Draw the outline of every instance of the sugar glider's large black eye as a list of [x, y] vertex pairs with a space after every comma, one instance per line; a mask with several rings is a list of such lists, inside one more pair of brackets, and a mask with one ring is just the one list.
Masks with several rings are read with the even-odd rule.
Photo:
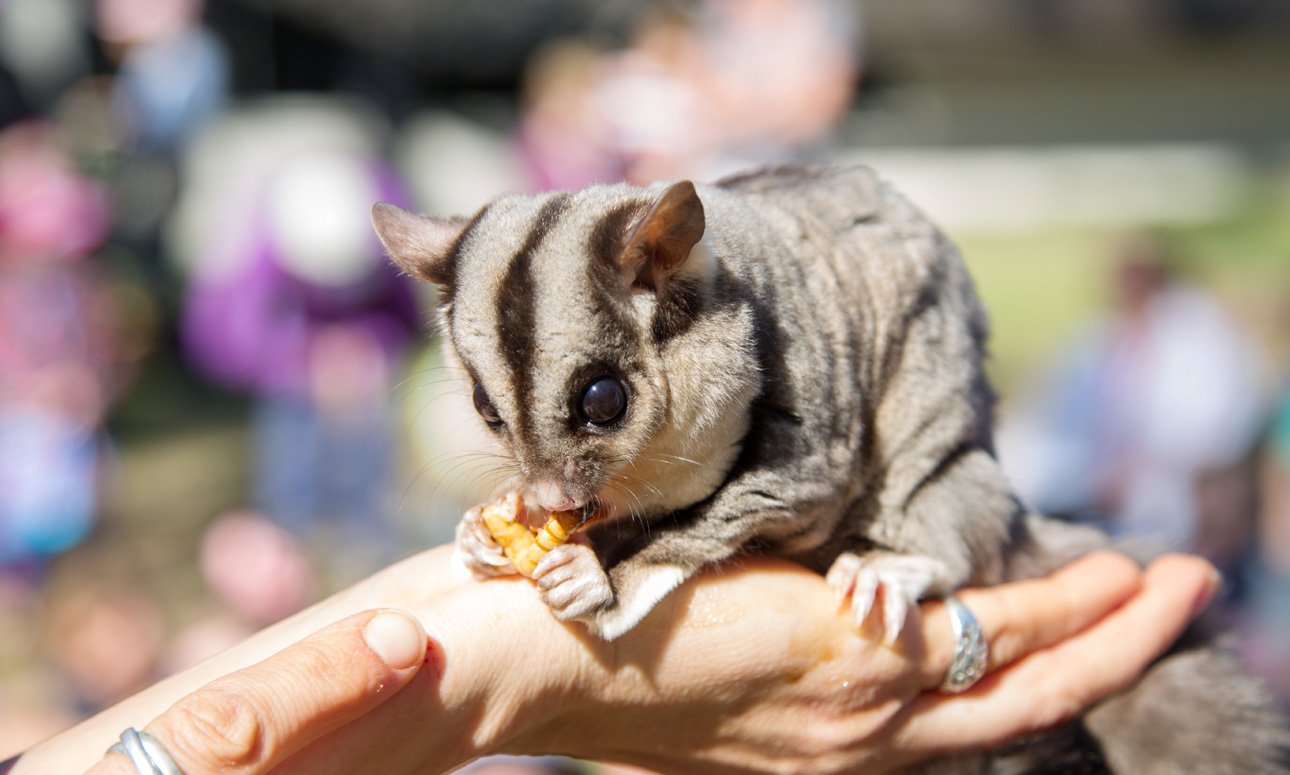
[[502, 425], [502, 419], [481, 384], [476, 382], [473, 393], [473, 404], [478, 414], [491, 426], [495, 427]]
[[594, 379], [586, 386], [578, 403], [578, 409], [582, 419], [596, 425], [607, 425], [620, 418], [626, 409], [627, 401], [626, 388], [620, 380], [614, 377], [605, 376]]

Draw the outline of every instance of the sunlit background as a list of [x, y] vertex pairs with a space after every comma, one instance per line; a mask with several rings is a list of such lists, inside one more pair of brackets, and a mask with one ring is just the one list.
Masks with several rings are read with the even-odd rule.
[[461, 509], [497, 485], [470, 407], [455, 394], [424, 323], [433, 297], [386, 267], [367, 220], [375, 200], [442, 214], [469, 212], [497, 193], [686, 176], [704, 180], [770, 161], [868, 162], [908, 193], [960, 244], [994, 319], [992, 374], [1002, 393], [1000, 452], [1019, 489], [1037, 507], [1208, 554], [1226, 571], [1229, 590], [1216, 615], [1237, 633], [1240, 650], [1290, 699], [1290, 6], [1270, 0], [706, 0], [668, 3], [634, 0], [0, 0], [0, 760], [399, 557], [448, 540]]

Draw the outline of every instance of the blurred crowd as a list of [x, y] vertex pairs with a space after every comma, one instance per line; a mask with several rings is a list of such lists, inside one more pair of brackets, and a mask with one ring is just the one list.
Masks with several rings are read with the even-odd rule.
[[[573, 188], [604, 181], [716, 176], [756, 164], [829, 158], [837, 126], [853, 105], [862, 76], [858, 4], [838, 0], [706, 0], [682, 5], [644, 3], [624, 34], [551, 38], [530, 55], [503, 127], [463, 126], [443, 110], [426, 119], [381, 102], [379, 90], [340, 81], [309, 93], [239, 84], [239, 57], [259, 55], [212, 27], [204, 0], [9, 0], [0, 4], [0, 759], [309, 603], [315, 596], [419, 548], [449, 539], [460, 508], [498, 484], [462, 398], [454, 393], [426, 331], [431, 292], [392, 272], [371, 232], [367, 211], [376, 200], [432, 211], [470, 209], [474, 192]], [[1209, 554], [1228, 572], [1233, 588], [1229, 622], [1243, 629], [1248, 655], [1290, 691], [1290, 390], [1277, 391], [1259, 350], [1214, 297], [1175, 278], [1162, 244], [1140, 237], [1125, 245], [1116, 306], [1009, 406], [1001, 448], [1023, 494], [1040, 508]], [[236, 440], [182, 469], [197, 482], [208, 468], [237, 468], [232, 491], [200, 501], [195, 492], [141, 511], [120, 505], [132, 449], [214, 423], [237, 427]]]
[[998, 438], [1001, 459], [1023, 499], [1042, 512], [1099, 525], [1118, 538], [1164, 549], [1191, 551], [1207, 556], [1226, 576], [1225, 594], [1209, 614], [1215, 625], [1238, 630], [1246, 656], [1267, 675], [1282, 698], [1290, 698], [1290, 549], [1286, 420], [1290, 407], [1290, 384], [1274, 374], [1258, 343], [1212, 293], [1181, 275], [1178, 259], [1159, 235], [1135, 234], [1123, 240], [1108, 285], [1111, 305], [1055, 353], [1053, 360], [1007, 401]]
[[525, 76], [521, 101], [523, 113], [516, 137], [526, 181], [531, 188], [578, 188], [591, 183], [623, 179], [639, 183], [685, 176], [710, 179], [760, 163], [795, 160], [822, 154], [840, 117], [851, 104], [858, 75], [855, 10], [842, 2], [784, 2], [780, 0], [709, 0], [700, 16], [665, 4], [645, 12], [622, 50], [608, 50], [586, 39], [555, 40], [536, 52]]
[[[646, 7], [619, 45], [593, 36], [554, 39], [532, 55], [514, 109], [513, 128], [484, 149], [494, 158], [456, 176], [418, 168], [392, 151], [411, 133], [375, 88], [337, 83], [324, 90], [244, 89], [235, 77], [241, 43], [216, 32], [203, 0], [10, 0], [0, 6], [0, 431], [0, 756], [8, 754], [306, 605], [319, 594], [411, 551], [449, 539], [460, 508], [498, 482], [472, 453], [485, 445], [467, 430], [427, 335], [428, 290], [414, 288], [383, 259], [367, 218], [371, 203], [384, 200], [415, 209], [459, 200], [462, 175], [482, 178], [475, 190], [540, 189], [681, 175], [708, 177], [743, 163], [819, 156], [855, 90], [856, 60], [851, 9], [841, 2], [714, 1], [687, 9]], [[202, 424], [209, 402], [217, 419], [244, 429], [231, 461], [199, 456], [192, 464], [241, 468], [235, 491], [192, 507], [173, 501], [128, 514], [119, 496], [137, 445]], [[142, 486], [164, 492], [168, 483], [154, 478]], [[166, 576], [182, 564], [189, 576]]]

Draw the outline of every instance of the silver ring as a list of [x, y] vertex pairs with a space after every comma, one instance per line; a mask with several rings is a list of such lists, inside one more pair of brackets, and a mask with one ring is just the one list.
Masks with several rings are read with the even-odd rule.
[[989, 648], [978, 622], [968, 608], [957, 598], [951, 595], [944, 598], [945, 606], [950, 615], [955, 641], [954, 657], [939, 688], [947, 693], [962, 693], [972, 686], [985, 674], [988, 664]]
[[133, 728], [128, 728], [120, 735], [120, 740], [108, 749], [108, 753], [116, 752], [125, 754], [133, 763], [139, 775], [184, 775], [159, 742], [148, 733], [138, 731]]

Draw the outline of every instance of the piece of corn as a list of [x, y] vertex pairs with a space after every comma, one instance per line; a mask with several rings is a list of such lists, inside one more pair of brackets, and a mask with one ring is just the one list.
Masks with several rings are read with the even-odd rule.
[[522, 499], [517, 495], [511, 494], [501, 501], [482, 507], [481, 521], [518, 572], [530, 578], [539, 561], [553, 549], [567, 542], [571, 534], [588, 522], [592, 513], [591, 508], [572, 511], [551, 512], [542, 528], [534, 532], [518, 518], [523, 507]]

